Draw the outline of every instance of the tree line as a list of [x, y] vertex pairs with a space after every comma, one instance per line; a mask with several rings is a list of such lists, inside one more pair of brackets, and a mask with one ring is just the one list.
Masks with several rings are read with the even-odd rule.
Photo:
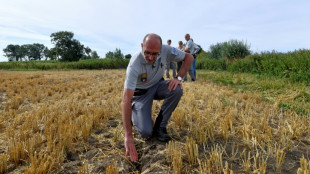
[[110, 58], [125, 59], [123, 58], [127, 59], [130, 59], [132, 57], [131, 54], [128, 54], [124, 56], [124, 55], [121, 51], [120, 49], [116, 48], [116, 50], [114, 52], [110, 51], [106, 53], [106, 58]]
[[37, 43], [20, 45], [9, 44], [6, 48], [3, 49], [4, 52], [9, 61], [35, 60], [41, 60], [45, 59], [65, 61], [77, 61], [81, 59], [99, 58], [99, 57], [96, 51], [92, 51], [89, 47], [82, 45], [78, 40], [73, 38], [75, 33], [66, 31], [62, 31], [58, 32], [50, 34], [52, 44], [55, 46], [49, 49], [42, 44]]

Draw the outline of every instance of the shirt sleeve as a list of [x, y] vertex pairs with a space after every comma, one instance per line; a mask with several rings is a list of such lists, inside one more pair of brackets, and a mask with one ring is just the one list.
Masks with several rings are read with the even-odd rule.
[[184, 60], [185, 56], [185, 52], [182, 51], [177, 49], [178, 48], [171, 47], [171, 48], [168, 52], [168, 58], [169, 60], [178, 62]]
[[132, 65], [130, 65], [127, 69], [126, 73], [126, 77], [125, 81], [124, 88], [128, 89], [135, 90], [137, 83], [138, 76], [138, 72], [134, 69]]

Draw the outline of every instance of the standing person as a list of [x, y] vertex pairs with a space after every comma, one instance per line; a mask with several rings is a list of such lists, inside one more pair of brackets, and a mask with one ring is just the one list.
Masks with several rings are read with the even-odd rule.
[[[179, 40], [177, 49], [182, 50], [184, 49], [183, 43], [184, 42], [180, 41]], [[182, 65], [183, 61], [179, 61], [178, 63], [177, 61], [177, 71], [179, 71]], [[187, 81], [187, 71], [186, 73], [183, 79], [185, 80], [183, 81]]]
[[[173, 71], [173, 77], [177, 76], [176, 75], [176, 67], [174, 62], [172, 61], [168, 62], [167, 61], [166, 76], [169, 80], [170, 77], [169, 70], [171, 67]], [[167, 40], [167, 45], [171, 46], [171, 40], [169, 40], [171, 39]]]
[[196, 49], [199, 50], [200, 49], [194, 42], [192, 37], [191, 39], [192, 41], [194, 46], [194, 54], [193, 54], [192, 54], [194, 58], [194, 60], [192, 64], [193, 76], [194, 74], [195, 80], [197, 79], [196, 76], [196, 65], [195, 67], [196, 61], [196, 57], [197, 55], [195, 53], [196, 53]]
[[[185, 40], [187, 41], [185, 45], [185, 49], [182, 51], [184, 51], [193, 55], [194, 53], [194, 46], [193, 42], [190, 38], [190, 35], [188, 34], [185, 35]], [[193, 81], [197, 80], [196, 79], [194, 75], [192, 65], [189, 70], [189, 74], [192, 80]]]
[[[182, 50], [184, 49], [183, 44], [183, 43], [184, 42], [180, 41], [179, 40], [177, 49]], [[177, 62], [177, 71], [179, 71], [182, 65], [182, 61], [178, 61], [180, 62]]]
[[[142, 138], [148, 138], [153, 134], [158, 140], [166, 142], [170, 140], [171, 138], [166, 129], [167, 125], [172, 113], [175, 109], [180, 100], [183, 93], [182, 84], [182, 78], [188, 70], [191, 65], [193, 60], [193, 55], [189, 54], [167, 45], [162, 45], [161, 37], [152, 33], [145, 36], [141, 45], [142, 49], [131, 58], [126, 73], [126, 77], [124, 85], [124, 89], [121, 106], [122, 106], [122, 116], [124, 131], [124, 143], [126, 150], [126, 156], [130, 154], [130, 159], [135, 162], [138, 160], [138, 156], [134, 142], [132, 132], [132, 125], [136, 126], [138, 132]], [[166, 81], [163, 79], [164, 71], [164, 64], [168, 61], [180, 61], [185, 60], [176, 77], [170, 80]], [[152, 114], [152, 106], [153, 100], [161, 100], [164, 99], [163, 104], [153, 127]]]
[[171, 42], [172, 42], [169, 38], [167, 41], [167, 45], [171, 46]]

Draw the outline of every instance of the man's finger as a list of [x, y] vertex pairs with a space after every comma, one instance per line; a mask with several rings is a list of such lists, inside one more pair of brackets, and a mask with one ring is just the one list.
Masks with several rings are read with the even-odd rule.
[[168, 89], [169, 89], [170, 92], [174, 87], [174, 83], [171, 82], [169, 85]]
[[126, 148], [125, 157], [129, 156], [128, 155], [128, 150]]
[[131, 154], [130, 155], [131, 161], [136, 162], [137, 162], [138, 156], [136, 151], [132, 150]]
[[176, 83], [174, 86], [173, 90], [177, 90], [176, 89], [179, 84], [180, 83]]
[[131, 161], [136, 162], [137, 162], [137, 155], [131, 155]]

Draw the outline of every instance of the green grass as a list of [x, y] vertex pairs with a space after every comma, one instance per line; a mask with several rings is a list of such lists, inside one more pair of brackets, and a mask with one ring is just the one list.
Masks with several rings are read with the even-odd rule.
[[239, 92], [248, 92], [257, 94], [263, 99], [268, 102], [275, 103], [282, 109], [290, 109], [295, 110], [298, 114], [305, 115], [310, 115], [310, 87], [304, 82], [293, 82], [286, 78], [280, 78], [272, 76], [243, 73], [233, 73], [225, 71], [215, 71], [199, 70], [199, 78], [204, 78], [213, 82], [223, 85], [228, 86], [235, 90]]

